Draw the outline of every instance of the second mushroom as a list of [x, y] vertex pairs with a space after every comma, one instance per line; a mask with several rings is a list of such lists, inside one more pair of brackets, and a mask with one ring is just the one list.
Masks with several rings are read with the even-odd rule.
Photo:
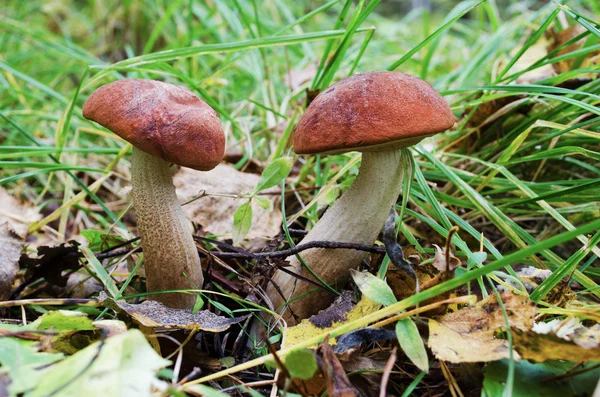
[[[400, 194], [404, 175], [402, 156], [402, 149], [414, 145], [426, 137], [450, 128], [454, 123], [453, 115], [446, 101], [430, 85], [418, 78], [406, 74], [394, 72], [374, 72], [354, 75], [335, 84], [317, 96], [307, 109], [295, 131], [294, 150], [299, 154], [337, 154], [352, 151], [363, 151], [360, 172], [348, 190], [333, 204], [299, 244], [320, 240], [372, 244], [382, 229], [391, 208]], [[266, 290], [275, 307], [281, 309], [289, 325], [295, 322], [288, 309], [290, 308], [298, 319], [306, 318], [331, 304], [335, 295], [323, 290], [311, 292], [314, 286], [278, 269]], [[302, 252], [301, 256], [310, 268], [327, 284], [340, 287], [347, 281], [351, 269], [357, 269], [365, 255], [361, 252], [344, 249], [312, 249]], [[312, 278], [296, 257], [288, 257], [289, 270], [308, 278]]]

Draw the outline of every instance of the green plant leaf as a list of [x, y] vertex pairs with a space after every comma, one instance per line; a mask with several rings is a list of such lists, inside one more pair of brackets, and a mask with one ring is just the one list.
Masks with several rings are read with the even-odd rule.
[[[600, 368], [593, 368], [593, 362], [586, 365], [588, 371], [576, 376], [567, 377], [560, 381], [548, 381], [548, 379], [567, 374], [573, 368], [573, 363], [557, 361], [550, 361], [543, 363], [531, 363], [525, 360], [514, 362], [515, 370], [515, 380], [511, 396], [523, 397], [532, 395], [532, 390], [536, 390], [536, 395], [553, 396], [563, 396], [586, 395], [596, 387], [600, 373]], [[506, 383], [509, 363], [506, 359], [489, 363], [485, 370], [482, 395], [486, 395], [491, 397], [502, 396], [506, 388]]]
[[273, 202], [266, 197], [262, 196], [254, 196], [253, 198], [258, 205], [265, 210], [269, 212], [273, 210]]
[[[38, 352], [39, 347], [37, 342], [23, 339], [8, 337], [4, 337], [0, 339], [0, 365], [2, 369], [2, 373], [9, 378], [11, 382], [8, 388], [10, 395], [15, 395], [22, 393], [35, 387], [39, 380], [39, 372], [35, 369], [52, 363], [64, 358], [62, 353], [52, 353]], [[8, 330], [12, 331], [27, 330], [24, 326]]]
[[211, 387], [205, 385], [199, 384], [195, 384], [197, 385], [192, 385], [185, 387], [185, 391], [189, 391], [194, 393], [194, 394], [203, 396], [208, 397], [229, 397], [229, 394], [219, 391]]
[[100, 230], [88, 229], [84, 229], [80, 233], [88, 242], [89, 248], [93, 251], [100, 251], [106, 249], [124, 242], [125, 240], [119, 236], [109, 234]]
[[284, 364], [292, 377], [304, 380], [311, 379], [317, 370], [317, 362], [312, 351], [308, 349], [299, 349], [291, 352], [284, 358]]
[[397, 302], [397, 301], [391, 289], [384, 280], [380, 279], [380, 278], [369, 273], [352, 270], [351, 273], [354, 281], [364, 296], [373, 301], [387, 306], [391, 305]]
[[289, 173], [293, 165], [293, 157], [283, 157], [278, 159], [277, 159], [265, 167], [260, 179], [253, 193], [255, 194], [263, 190], [267, 189], [276, 185], [280, 183]]
[[62, 310], [57, 310], [48, 312], [41, 316], [38, 330], [52, 330], [56, 332], [78, 331], [91, 330], [97, 330], [92, 324], [92, 320], [84, 313], [74, 311]]
[[252, 223], [252, 211], [251, 200], [249, 200], [241, 205], [240, 205], [234, 214], [233, 220], [233, 224], [232, 235], [234, 245], [238, 244], [242, 241], [249, 231]]
[[428, 373], [429, 369], [429, 362], [423, 341], [415, 324], [411, 318], [404, 318], [397, 322], [395, 330], [400, 345], [407, 357], [421, 370]]
[[116, 299], [120, 296], [120, 292], [115, 283], [106, 270], [98, 260], [93, 253], [90, 248], [86, 247], [81, 247], [80, 249], [83, 254], [88, 261], [88, 266], [85, 267], [91, 274], [96, 276], [100, 280], [107, 290], [110, 296]]
[[204, 305], [204, 301], [200, 295], [196, 295], [196, 301], [193, 307], [192, 312], [194, 314], [196, 314]]
[[113, 395], [142, 396], [149, 395], [152, 387], [160, 381], [154, 376], [158, 370], [172, 363], [160, 357], [152, 348], [140, 330], [132, 329], [125, 333], [108, 338], [103, 343], [97, 342], [56, 364], [46, 369], [41, 370], [38, 386], [27, 396], [36, 397], [52, 395], [58, 397], [81, 395], [89, 397]]
[[487, 253], [482, 251], [477, 251], [479, 252], [475, 252], [468, 254], [467, 262], [469, 267], [469, 268], [475, 266], [482, 265], [483, 263], [487, 258]]

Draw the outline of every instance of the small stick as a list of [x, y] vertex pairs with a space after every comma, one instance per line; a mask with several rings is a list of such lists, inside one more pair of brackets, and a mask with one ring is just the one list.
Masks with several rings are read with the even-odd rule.
[[379, 397], [385, 397], [387, 394], [387, 384], [392, 370], [395, 364], [397, 357], [397, 347], [394, 347], [388, 360], [385, 366], [381, 381]]
[[304, 397], [309, 397], [303, 389], [291, 375], [280, 358], [277, 353], [278, 353], [274, 346], [270, 343], [266, 337], [264, 339], [270, 352], [273, 356], [280, 370], [292, 383], [297, 392], [301, 394]]

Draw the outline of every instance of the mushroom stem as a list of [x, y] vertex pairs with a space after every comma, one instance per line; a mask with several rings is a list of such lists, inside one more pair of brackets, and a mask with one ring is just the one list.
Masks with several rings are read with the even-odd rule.
[[[403, 171], [403, 149], [387, 151], [363, 153], [360, 171], [354, 182], [343, 195], [323, 216], [299, 244], [314, 241], [339, 241], [363, 244], [372, 244], [380, 232], [389, 214], [389, 209], [396, 201], [402, 189]], [[323, 281], [330, 285], [336, 283], [339, 288], [345, 283], [350, 275], [350, 269], [358, 268], [365, 254], [359, 251], [344, 249], [311, 249], [302, 253], [302, 258]], [[277, 271], [272, 280], [279, 287], [286, 301], [300, 297], [290, 304], [293, 313], [301, 320], [328, 306], [333, 301], [334, 295], [321, 290], [299, 297], [315, 287], [281, 271]], [[278, 310], [285, 301], [270, 283], [266, 291]], [[289, 269], [296, 273], [300, 273], [301, 265], [298, 259], [294, 256], [285, 259], [291, 263]], [[290, 325], [294, 322], [288, 310], [284, 316]], [[306, 270], [302, 268], [301, 275], [312, 278]]]
[[[132, 191], [138, 229], [143, 247], [147, 289], [149, 292], [156, 291], [180, 289], [201, 288], [203, 283], [203, 276], [199, 257], [188, 222], [183, 212], [172, 181], [172, 172], [170, 163], [134, 147], [132, 158]], [[196, 300], [193, 295], [181, 293], [162, 294], [150, 295], [150, 299], [156, 300], [172, 308], [192, 308]]]

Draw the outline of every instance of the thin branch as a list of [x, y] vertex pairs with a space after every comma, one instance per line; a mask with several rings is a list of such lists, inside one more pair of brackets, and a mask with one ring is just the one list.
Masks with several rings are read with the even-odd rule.
[[212, 252], [210, 253], [221, 258], [233, 258], [254, 257], [262, 259], [265, 258], [274, 258], [287, 257], [301, 252], [308, 249], [318, 248], [329, 249], [350, 249], [372, 253], [383, 254], [385, 253], [385, 247], [360, 244], [346, 242], [326, 241], [311, 241], [288, 249], [277, 251], [255, 253], [223, 252]]
[[[269, 258], [279, 258], [291, 256], [306, 250], [315, 248], [332, 249], [350, 249], [372, 253], [381, 254], [386, 253], [385, 247], [360, 244], [346, 242], [326, 241], [313, 241], [295, 246], [295, 247], [283, 250], [277, 251], [264, 252], [254, 253], [237, 248], [225, 243], [201, 237], [195, 236], [195, 239], [209, 242], [227, 248], [236, 252], [209, 251], [211, 255], [221, 258], [247, 258], [261, 260]], [[95, 256], [100, 260], [127, 254], [131, 249], [123, 249], [104, 253], [100, 253]]]

